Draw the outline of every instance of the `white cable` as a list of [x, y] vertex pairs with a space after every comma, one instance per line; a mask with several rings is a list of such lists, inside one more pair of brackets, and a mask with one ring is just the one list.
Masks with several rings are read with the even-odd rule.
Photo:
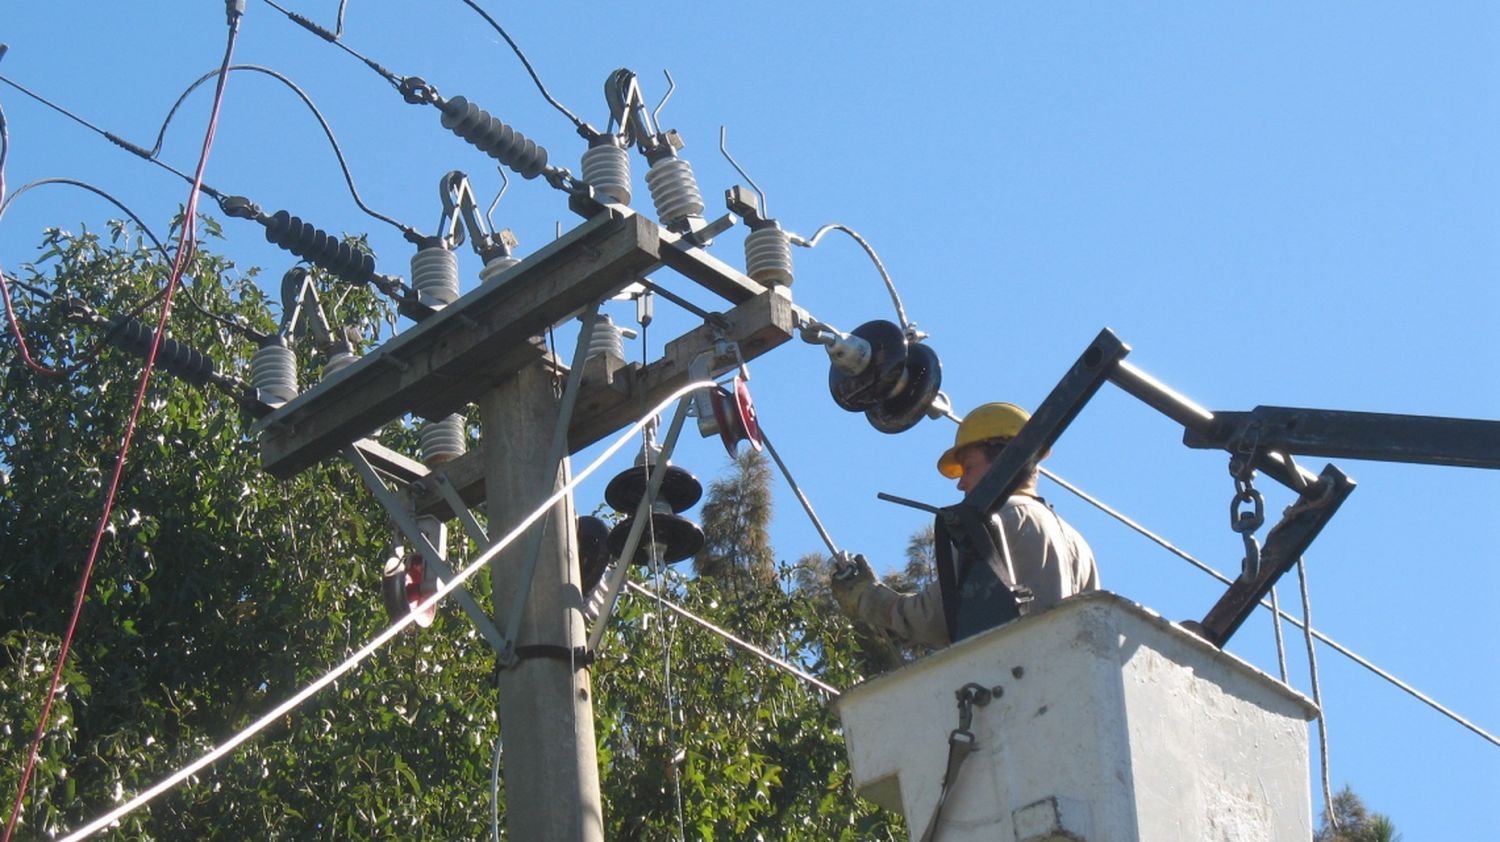
[[614, 442], [580, 473], [558, 489], [508, 533], [447, 582], [441, 584], [434, 593], [344, 661], [219, 746], [192, 763], [103, 816], [62, 838], [61, 842], [77, 842], [106, 827], [215, 762], [355, 667], [416, 620], [418, 616], [456, 589], [503, 550], [609, 459], [626, 443], [632, 440], [644, 425], [671, 404], [696, 389], [715, 385], [711, 379], [690, 382], [676, 390]]

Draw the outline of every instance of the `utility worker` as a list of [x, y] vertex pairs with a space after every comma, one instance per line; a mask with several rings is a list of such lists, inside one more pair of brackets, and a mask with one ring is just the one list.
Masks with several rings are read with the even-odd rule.
[[[991, 565], [994, 578], [1022, 596], [1028, 591], [1031, 599], [1020, 607], [1023, 614], [1040, 612], [1077, 593], [1099, 589], [1094, 554], [1080, 534], [1058, 516], [1036, 491], [1037, 468], [1032, 464], [1014, 494], [987, 519], [988, 533], [998, 550]], [[857, 555], [831, 579], [834, 596], [844, 613], [911, 641], [934, 646], [947, 646], [951, 641], [940, 586], [936, 580], [916, 594], [899, 593], [879, 582], [863, 555]], [[1026, 411], [1010, 403], [985, 403], [971, 412], [959, 424], [954, 443], [938, 460], [937, 469], [946, 477], [958, 480], [957, 489], [966, 493], [979, 483], [1005, 446], [1018, 434], [1030, 416]]]

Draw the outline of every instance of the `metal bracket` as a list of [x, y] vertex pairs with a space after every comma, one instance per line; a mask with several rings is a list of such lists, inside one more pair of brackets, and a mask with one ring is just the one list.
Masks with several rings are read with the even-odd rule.
[[[358, 448], [350, 446], [345, 448], [345, 456], [353, 465], [402, 533], [423, 556], [424, 560], [443, 579], [452, 579], [452, 571], [446, 560], [434, 547], [420, 528], [413, 514], [406, 509], [397, 495], [386, 486]], [[506, 649], [505, 642], [477, 602], [465, 587], [453, 590], [453, 596], [485, 639], [499, 653]]]

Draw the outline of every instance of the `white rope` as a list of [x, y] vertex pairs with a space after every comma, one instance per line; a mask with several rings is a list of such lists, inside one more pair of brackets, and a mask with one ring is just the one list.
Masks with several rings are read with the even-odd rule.
[[713, 380], [690, 382], [674, 392], [614, 442], [593, 462], [567, 483], [559, 488], [499, 541], [484, 551], [450, 581], [441, 584], [434, 593], [344, 661], [219, 746], [124, 804], [64, 837], [60, 842], [77, 842], [106, 827], [215, 762], [354, 668], [415, 621], [417, 617], [456, 589], [521, 535], [580, 483], [591, 475], [637, 434], [646, 422], [674, 402], [697, 388], [713, 387]]

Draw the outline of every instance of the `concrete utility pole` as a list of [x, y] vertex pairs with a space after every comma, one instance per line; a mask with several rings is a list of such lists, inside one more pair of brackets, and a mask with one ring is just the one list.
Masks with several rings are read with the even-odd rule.
[[[506, 759], [504, 770], [507, 824], [511, 838], [549, 842], [602, 841], [602, 819], [589, 674], [584, 667], [556, 657], [530, 657], [499, 671], [497, 702]], [[551, 373], [534, 364], [486, 394], [480, 402], [486, 496], [492, 524], [518, 523], [568, 478], [568, 458], [559, 465], [545, 464], [558, 417]], [[504, 628], [509, 610], [537, 530], [543, 530], [536, 569], [515, 646], [552, 645], [570, 651], [586, 639], [579, 588], [573, 500], [568, 495], [526, 535], [501, 553], [491, 567], [497, 626]], [[526, 758], [549, 758], [545, 763], [528, 762]]]
[[[807, 319], [785, 289], [767, 288], [689, 242], [623, 207], [604, 207], [575, 196], [575, 208], [589, 219], [490, 282], [481, 285], [263, 418], [258, 427], [264, 469], [280, 478], [289, 477], [351, 446], [379, 464], [366, 470], [394, 520], [429, 514], [446, 522], [468, 506], [487, 505], [491, 540], [505, 534], [567, 479], [569, 455], [635, 422], [641, 407], [654, 405], [686, 383], [692, 362], [708, 352], [712, 374], [725, 372], [786, 342]], [[471, 612], [499, 653], [521, 647], [546, 646], [539, 657], [524, 657], [500, 671], [498, 709], [502, 725], [508, 838], [530, 842], [600, 842], [602, 817], [589, 673], [564, 654], [586, 644], [578, 581], [573, 500], [568, 497], [555, 506], [547, 519], [500, 554], [491, 566], [495, 607], [493, 627], [478, 609]], [[642, 365], [597, 359], [584, 368], [560, 463], [547, 465], [559, 421], [552, 377], [567, 361], [551, 361], [536, 336], [663, 266], [734, 305], [705, 324], [667, 342], [661, 358]], [[478, 402], [483, 432], [480, 448], [429, 470], [362, 438], [403, 414], [439, 419]], [[506, 637], [527, 556], [538, 528], [544, 528], [535, 574], [513, 638]], [[376, 473], [405, 486], [399, 506]]]

